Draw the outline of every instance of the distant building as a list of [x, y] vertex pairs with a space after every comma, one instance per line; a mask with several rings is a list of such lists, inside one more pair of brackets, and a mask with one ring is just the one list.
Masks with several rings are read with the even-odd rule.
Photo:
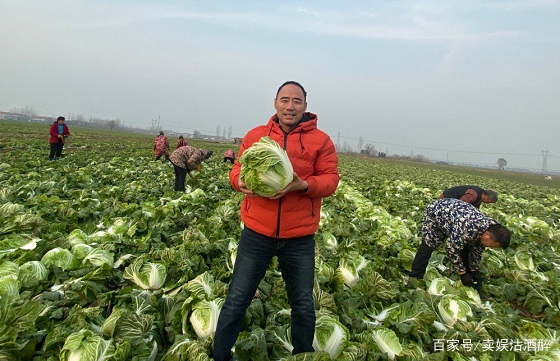
[[27, 120], [25, 119], [29, 118], [22, 114], [10, 112], [0, 111], [0, 119], [13, 120]]

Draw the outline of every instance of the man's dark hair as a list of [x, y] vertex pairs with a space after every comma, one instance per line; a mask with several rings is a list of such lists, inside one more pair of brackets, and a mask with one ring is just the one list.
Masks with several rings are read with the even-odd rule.
[[492, 236], [494, 240], [500, 244], [502, 249], [506, 249], [509, 247], [511, 234], [509, 230], [505, 227], [500, 224], [495, 224], [490, 226], [487, 230]]
[[164, 135], [164, 133], [165, 132], [161, 131], [160, 130], [159, 135]]
[[302, 91], [304, 95], [304, 100], [306, 100], [307, 93], [305, 90], [302, 85], [295, 81], [287, 81], [284, 83], [278, 88], [276, 96], [277, 97], [281, 89], [285, 86], [290, 84], [298, 86]]
[[57, 121], [61, 121], [60, 120], [64, 121], [65, 119], [65, 117], [61, 116], [60, 115], [57, 119]]
[[484, 190], [483, 193], [491, 203], [494, 203], [498, 201], [498, 196], [497, 192], [496, 192], [492, 190]]

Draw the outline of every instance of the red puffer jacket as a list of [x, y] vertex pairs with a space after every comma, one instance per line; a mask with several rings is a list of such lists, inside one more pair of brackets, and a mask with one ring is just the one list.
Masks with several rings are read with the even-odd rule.
[[[321, 199], [335, 193], [339, 181], [338, 162], [335, 146], [329, 136], [317, 128], [317, 115], [305, 112], [302, 122], [289, 133], [285, 134], [279, 125], [276, 115], [272, 116], [267, 124], [253, 129], [247, 133], [243, 140], [238, 155], [239, 159], [245, 150], [262, 137], [268, 135], [285, 149], [290, 159], [294, 170], [300, 178], [308, 182], [309, 188], [305, 193], [298, 191], [291, 192], [279, 199], [273, 199], [257, 196], [244, 196], [241, 208], [241, 219], [247, 227], [263, 235], [279, 238], [291, 238], [314, 234], [318, 228], [320, 217]], [[241, 165], [237, 159], [229, 175], [233, 188], [239, 191], [238, 182]]]

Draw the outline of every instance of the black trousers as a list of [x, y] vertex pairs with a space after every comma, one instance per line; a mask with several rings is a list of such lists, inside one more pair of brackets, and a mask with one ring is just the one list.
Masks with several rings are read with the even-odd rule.
[[[415, 258], [413, 262], [411, 271], [408, 276], [419, 278], [423, 278], [428, 264], [431, 256], [434, 250], [426, 244], [423, 241], [416, 254]], [[470, 247], [467, 246], [462, 250], [460, 255], [464, 266], [468, 272], [470, 271], [469, 260]]]
[[185, 181], [187, 174], [187, 169], [180, 167], [179, 167], [174, 164], [173, 164], [175, 175], [175, 191], [185, 191]]
[[49, 159], [51, 159], [51, 161], [54, 157], [59, 158], [61, 155], [62, 150], [64, 146], [64, 144], [63, 142], [59, 140], [57, 143], [50, 143], [50, 150]]

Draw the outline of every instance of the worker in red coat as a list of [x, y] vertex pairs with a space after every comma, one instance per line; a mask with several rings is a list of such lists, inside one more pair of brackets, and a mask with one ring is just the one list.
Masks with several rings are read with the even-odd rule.
[[60, 158], [62, 150], [64, 146], [66, 138], [70, 135], [69, 129], [65, 123], [65, 117], [59, 116], [55, 122], [51, 125], [50, 130], [50, 137], [49, 141], [50, 147], [49, 161], [56, 161]]

